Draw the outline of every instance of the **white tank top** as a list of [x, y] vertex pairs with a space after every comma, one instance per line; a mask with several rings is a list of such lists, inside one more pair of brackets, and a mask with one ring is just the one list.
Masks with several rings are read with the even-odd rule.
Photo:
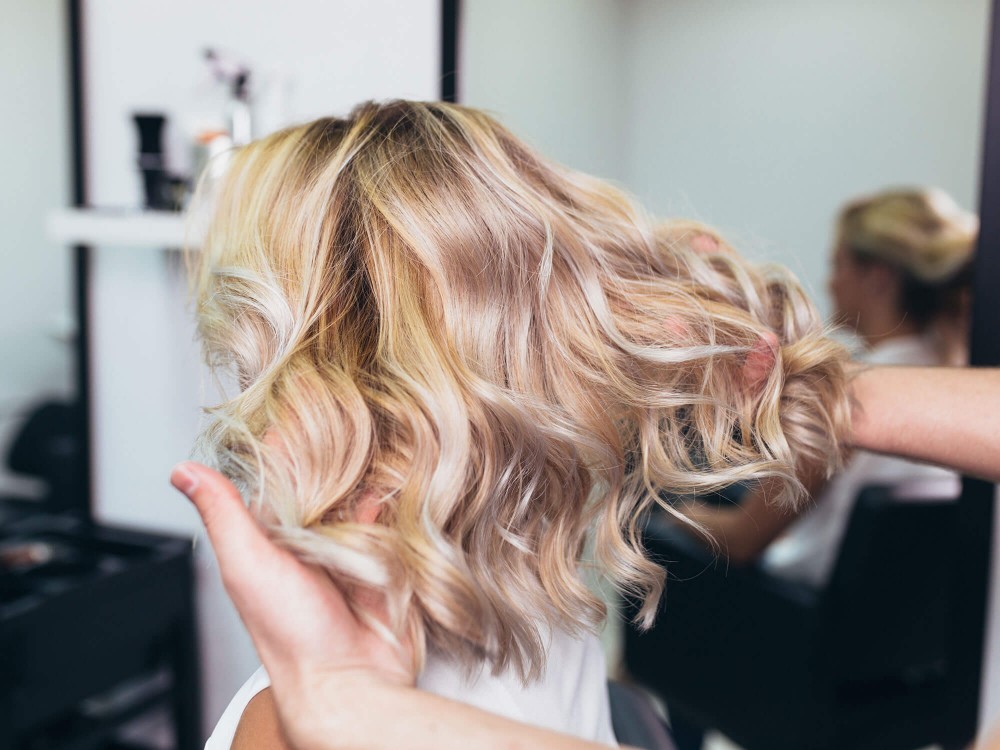
[[[546, 668], [541, 679], [526, 686], [510, 671], [495, 677], [484, 669], [471, 678], [464, 677], [462, 671], [446, 659], [429, 655], [424, 669], [417, 679], [417, 688], [525, 723], [576, 736], [582, 739], [617, 747], [611, 724], [605, 662], [599, 640], [593, 634], [577, 639], [557, 630], [551, 639]], [[262, 666], [243, 685], [227, 707], [206, 744], [205, 750], [229, 750], [242, 714], [252, 698], [271, 684]]]

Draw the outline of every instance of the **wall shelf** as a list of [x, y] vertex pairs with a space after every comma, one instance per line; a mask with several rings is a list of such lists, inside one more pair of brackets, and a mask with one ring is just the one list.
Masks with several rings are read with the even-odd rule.
[[52, 240], [72, 245], [119, 246], [156, 249], [180, 249], [185, 243], [186, 214], [178, 212], [132, 209], [92, 208], [65, 208], [50, 212], [47, 218], [47, 233]]

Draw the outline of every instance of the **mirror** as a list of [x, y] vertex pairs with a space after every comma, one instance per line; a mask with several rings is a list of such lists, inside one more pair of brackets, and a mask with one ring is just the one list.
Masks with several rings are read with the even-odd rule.
[[[717, 228], [746, 256], [790, 266], [828, 319], [835, 310], [828, 292], [836, 217], [846, 201], [893, 187], [922, 186], [944, 189], [966, 212], [978, 209], [990, 11], [988, 0], [948, 3], [902, 0], [868, 3], [696, 0], [561, 0], [543, 3], [466, 0], [462, 8], [458, 101], [492, 111], [515, 132], [559, 163], [618, 182], [655, 216], [695, 218]], [[904, 676], [869, 672], [844, 690], [866, 706], [863, 690], [903, 690]], [[930, 671], [949, 667], [926, 656], [915, 684], [931, 685]], [[828, 718], [845, 726], [850, 723], [849, 709], [837, 703]], [[912, 728], [933, 712], [915, 710], [898, 716]], [[769, 748], [782, 747], [772, 721]], [[703, 643], [691, 645], [702, 655], [713, 647]], [[941, 707], [945, 701], [929, 698], [925, 705]], [[607, 637], [613, 653], [618, 636]], [[936, 626], [945, 640], [947, 625]]]
[[73, 265], [69, 249], [45, 236], [47, 213], [70, 203], [71, 154], [66, 1], [42, 0], [29, 3], [5, 0], [2, 4], [4, 22], [0, 29], [0, 100], [9, 106], [0, 128], [0, 147], [7, 180], [0, 189], [0, 223], [4, 227], [0, 292], [0, 439], [0, 497], [42, 500], [47, 490], [45, 481], [10, 469], [7, 460], [12, 441], [33, 409], [44, 401], [70, 402], [75, 398], [77, 387]]

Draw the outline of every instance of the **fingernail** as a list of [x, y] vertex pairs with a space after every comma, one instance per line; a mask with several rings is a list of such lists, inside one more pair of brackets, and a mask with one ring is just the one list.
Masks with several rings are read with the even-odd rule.
[[196, 489], [198, 483], [197, 477], [188, 467], [186, 462], [182, 462], [174, 467], [171, 473], [170, 480], [173, 486], [188, 496]]

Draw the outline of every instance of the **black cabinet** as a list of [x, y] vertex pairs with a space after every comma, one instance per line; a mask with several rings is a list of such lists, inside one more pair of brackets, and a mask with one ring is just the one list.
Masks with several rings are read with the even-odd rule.
[[171, 714], [175, 746], [184, 750], [200, 747], [200, 696], [193, 602], [193, 572], [190, 540], [93, 525], [65, 515], [29, 515], [0, 527], [0, 750], [114, 748], [115, 735], [125, 723], [150, 710], [166, 708]]

